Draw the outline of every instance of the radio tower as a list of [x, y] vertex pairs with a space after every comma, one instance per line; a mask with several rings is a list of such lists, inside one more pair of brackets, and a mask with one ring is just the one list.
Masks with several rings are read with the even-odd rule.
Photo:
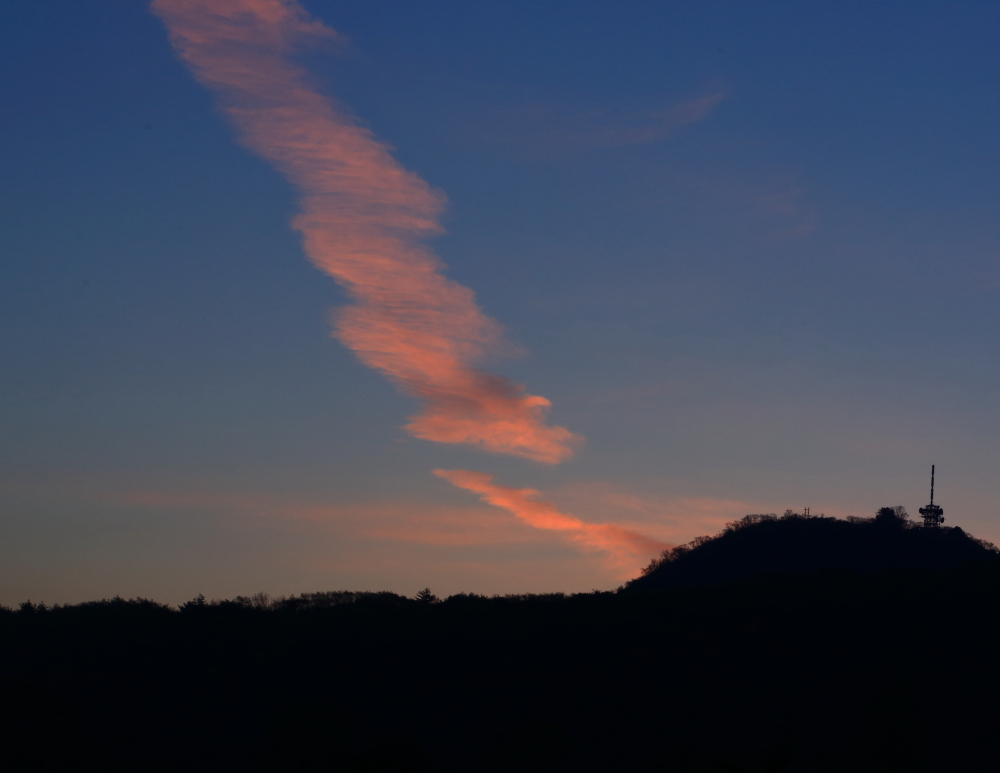
[[934, 480], [935, 466], [932, 464], [931, 489], [930, 502], [928, 506], [919, 509], [919, 512], [923, 519], [925, 527], [931, 528], [935, 528], [939, 526], [944, 522], [943, 509], [939, 506], [934, 504]]

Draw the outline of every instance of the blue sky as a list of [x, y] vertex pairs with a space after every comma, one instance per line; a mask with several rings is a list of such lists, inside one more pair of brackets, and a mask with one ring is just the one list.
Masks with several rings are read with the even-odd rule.
[[562, 511], [594, 523], [618, 523], [670, 542], [686, 541], [746, 512], [803, 508], [843, 515], [925, 503], [929, 465], [936, 462], [947, 522], [999, 541], [996, 465], [1000, 227], [1000, 61], [995, 42], [1000, 9], [990, 3], [628, 3], [502, 3], [302, 2], [303, 7], [351, 41], [339, 50], [313, 50], [301, 58], [317, 85], [394, 149], [395, 159], [449, 197], [435, 252], [526, 353], [488, 365], [553, 402], [550, 420], [587, 438], [573, 458], [558, 467], [415, 439], [400, 428], [419, 407], [330, 336], [330, 309], [348, 303], [341, 288], [307, 261], [291, 223], [298, 196], [278, 172], [235, 142], [234, 131], [171, 49], [164, 27], [142, 4], [11, 1], [0, 10], [0, 180], [0, 358], [0, 603], [143, 594], [174, 603], [197, 594], [286, 593], [331, 588], [497, 592], [615, 587], [622, 570], [429, 475], [433, 468], [481, 469], [506, 486], [536, 488]]

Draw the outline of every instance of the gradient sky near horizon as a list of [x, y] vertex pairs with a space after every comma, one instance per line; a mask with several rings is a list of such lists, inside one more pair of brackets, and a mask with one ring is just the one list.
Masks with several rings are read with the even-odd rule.
[[[423, 439], [404, 428], [422, 406], [331, 335], [331, 312], [352, 302], [331, 277], [311, 264], [292, 225], [301, 197], [281, 173], [241, 144], [216, 101], [181, 62], [147, 3], [8, 0], [0, 15], [0, 382], [0, 602], [74, 602], [118, 594], [163, 600], [340, 589], [490, 593], [615, 588], [652, 555], [626, 563], [540, 523], [543, 518], [673, 544], [712, 532], [742, 514], [804, 508], [844, 517], [902, 503], [913, 515], [926, 500], [932, 462], [947, 523], [1000, 543], [997, 392], [1000, 378], [1000, 69], [1000, 7], [994, 3], [728, 2], [625, 3], [300, 1], [311, 15], [347, 39], [295, 57], [319, 89], [387, 146], [398, 164], [447, 196], [439, 235], [425, 242], [520, 351], [488, 358], [484, 367], [552, 401], [547, 421], [586, 439], [558, 464]], [[470, 470], [455, 484], [433, 470]]]

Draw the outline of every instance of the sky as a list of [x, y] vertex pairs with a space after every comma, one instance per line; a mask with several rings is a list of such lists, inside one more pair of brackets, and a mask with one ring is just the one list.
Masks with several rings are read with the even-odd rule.
[[1000, 543], [997, 392], [1000, 376], [1000, 52], [1000, 5], [984, 2], [592, 2], [412, 3], [377, 0], [159, 0], [149, 3], [8, 0], [0, 11], [0, 476], [0, 604], [143, 596], [169, 603], [266, 591], [274, 595], [333, 589], [497, 593], [617, 588], [664, 548], [713, 532], [746, 513], [796, 511], [869, 515], [883, 505], [926, 505], [932, 463], [947, 523]]

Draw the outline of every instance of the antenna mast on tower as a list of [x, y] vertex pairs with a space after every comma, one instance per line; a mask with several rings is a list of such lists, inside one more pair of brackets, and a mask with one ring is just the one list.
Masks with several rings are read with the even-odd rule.
[[930, 502], [928, 506], [919, 509], [919, 512], [923, 519], [925, 527], [934, 528], [938, 527], [944, 522], [943, 509], [939, 506], [934, 504], [934, 488], [935, 466], [932, 464], [931, 489]]

